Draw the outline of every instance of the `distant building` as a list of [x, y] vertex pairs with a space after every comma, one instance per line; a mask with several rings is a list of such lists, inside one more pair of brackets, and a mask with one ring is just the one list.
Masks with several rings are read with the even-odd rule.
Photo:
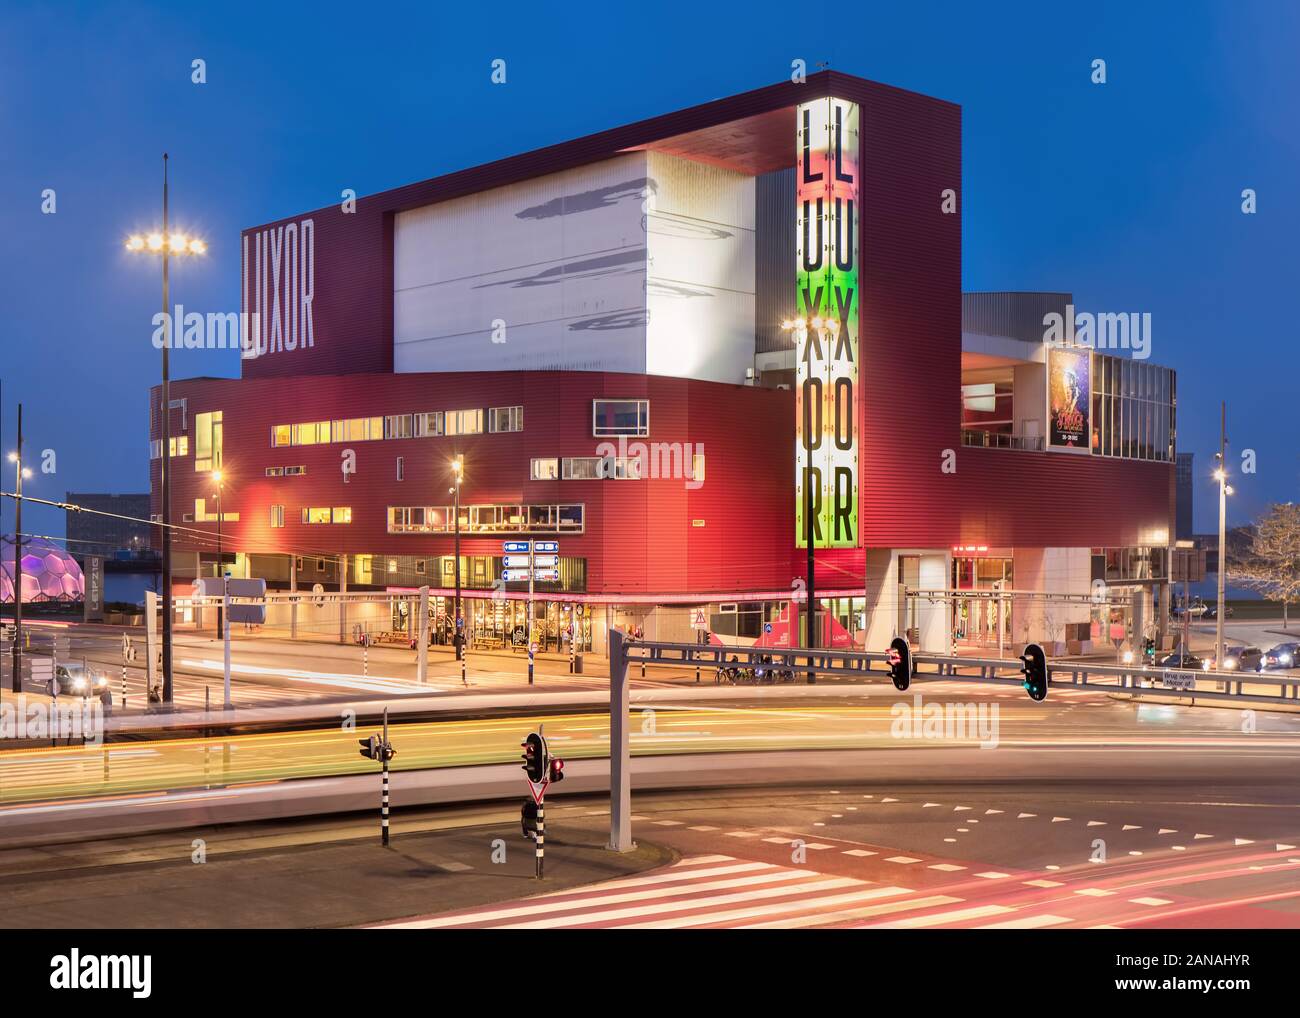
[[146, 522], [132, 522], [136, 520], [148, 521], [149, 517], [149, 493], [114, 494], [104, 493], [69, 493], [65, 496], [68, 503], [98, 512], [82, 512], [69, 509], [66, 513], [66, 533], [69, 551], [79, 559], [93, 553], [109, 558], [153, 558], [155, 553], [150, 546], [150, 525]]
[[1176, 453], [1176, 538], [1180, 540], [1191, 539], [1193, 535], [1193, 495], [1194, 453]]

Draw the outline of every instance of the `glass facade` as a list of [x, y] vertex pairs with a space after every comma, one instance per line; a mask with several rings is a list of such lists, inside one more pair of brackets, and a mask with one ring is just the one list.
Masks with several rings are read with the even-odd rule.
[[1166, 462], [1173, 461], [1176, 445], [1176, 375], [1170, 369], [1146, 362], [1094, 353], [1091, 451], [1096, 455]]

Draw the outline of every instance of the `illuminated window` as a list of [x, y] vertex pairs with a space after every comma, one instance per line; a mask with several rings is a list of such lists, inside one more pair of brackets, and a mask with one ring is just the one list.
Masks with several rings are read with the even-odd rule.
[[351, 507], [334, 507], [332, 510], [332, 522], [336, 524], [350, 524], [352, 521], [352, 511]]
[[415, 437], [434, 437], [443, 435], [443, 416], [442, 412], [415, 413], [413, 421]]
[[290, 425], [277, 425], [272, 427], [271, 432], [271, 443], [272, 447], [285, 447], [292, 444], [292, 429]]
[[383, 419], [383, 434], [385, 439], [404, 439], [412, 437], [412, 414], [388, 416]]
[[640, 457], [619, 457], [611, 456], [601, 460], [601, 476], [612, 479], [633, 480], [639, 480], [642, 476], [642, 461]]
[[467, 410], [447, 411], [444, 418], [445, 434], [450, 435], [465, 435], [483, 433], [483, 411], [479, 409]]
[[269, 477], [279, 476], [283, 476], [285, 472], [285, 468], [281, 466], [277, 467], [267, 467], [264, 474]]
[[272, 505], [270, 508], [270, 528], [284, 528], [284, 505]]
[[398, 560], [394, 558], [389, 558], [387, 564], [387, 570], [389, 574], [395, 574], [398, 570]]
[[222, 462], [223, 434], [222, 411], [213, 411], [195, 415], [195, 471], [210, 471], [221, 468]]
[[636, 436], [643, 437], [649, 435], [649, 400], [629, 400], [595, 399], [593, 403], [593, 436], [598, 437], [621, 436]]
[[[461, 505], [460, 530], [465, 533], [515, 534], [538, 533], [582, 532], [584, 524], [584, 506], [580, 504], [559, 504], [525, 505], [502, 504]], [[388, 533], [452, 533], [455, 529], [452, 508], [447, 506], [423, 507], [390, 506], [387, 510]]]
[[530, 475], [531, 480], [555, 480], [559, 475], [559, 458], [535, 458], [531, 460]]
[[303, 507], [301, 511], [302, 519], [302, 523], [307, 524], [327, 524], [332, 522], [332, 511], [330, 507]]
[[692, 457], [691, 479], [697, 483], [705, 481], [705, 457], [703, 453], [694, 453]]
[[494, 408], [489, 411], [489, 431], [493, 433], [518, 432], [523, 430], [523, 406], [518, 406]]
[[306, 471], [306, 467], [302, 465], [284, 466], [284, 474], [287, 476], [298, 476], [305, 475]]
[[599, 479], [602, 475], [602, 468], [603, 460], [599, 457], [575, 457], [562, 459], [562, 475], [564, 480]]

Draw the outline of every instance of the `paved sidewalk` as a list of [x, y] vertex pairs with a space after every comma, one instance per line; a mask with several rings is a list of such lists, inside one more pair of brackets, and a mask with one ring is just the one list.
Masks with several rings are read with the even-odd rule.
[[[183, 830], [155, 835], [0, 851], [0, 879], [6, 888], [0, 926], [11, 928], [288, 928], [354, 926], [548, 892], [620, 877], [675, 861], [671, 851], [645, 843], [625, 856], [606, 851], [607, 823], [596, 800], [547, 809], [546, 878], [535, 880], [533, 848], [521, 835], [517, 808], [395, 812], [392, 844], [382, 848], [374, 816], [296, 823], [269, 823]], [[504, 846], [505, 861], [493, 862], [494, 840]], [[195, 862], [200, 841], [207, 861]]]

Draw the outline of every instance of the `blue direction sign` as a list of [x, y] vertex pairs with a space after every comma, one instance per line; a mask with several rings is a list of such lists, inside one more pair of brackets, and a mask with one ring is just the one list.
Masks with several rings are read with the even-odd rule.
[[522, 553], [527, 554], [530, 550], [528, 541], [507, 541], [503, 543], [503, 550], [507, 553]]
[[554, 553], [558, 552], [558, 542], [554, 541], [538, 541], [534, 543], [535, 550], [540, 553]]

